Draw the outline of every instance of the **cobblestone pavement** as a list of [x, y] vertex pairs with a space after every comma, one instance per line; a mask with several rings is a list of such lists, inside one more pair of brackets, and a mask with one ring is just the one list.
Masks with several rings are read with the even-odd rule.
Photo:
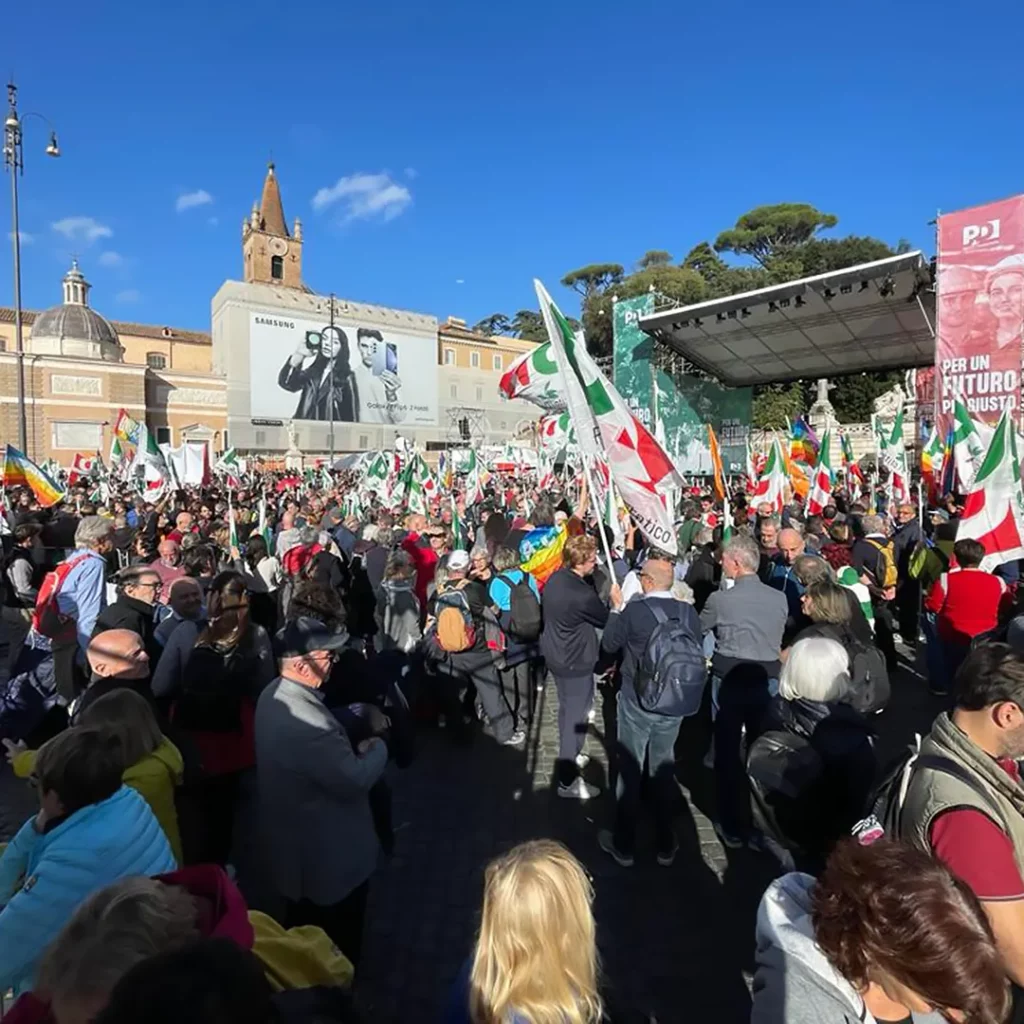
[[[635, 868], [622, 870], [596, 847], [596, 831], [611, 819], [605, 713], [600, 713], [585, 746], [593, 758], [584, 775], [603, 789], [603, 796], [586, 804], [559, 799], [553, 791], [553, 767], [557, 750], [556, 699], [551, 683], [539, 698], [537, 724], [524, 750], [503, 749], [481, 734], [468, 749], [452, 745], [446, 732], [425, 726], [416, 762], [409, 769], [392, 773], [397, 844], [395, 857], [380, 867], [372, 882], [364, 960], [357, 983], [358, 999], [370, 1021], [400, 1024], [438, 1019], [454, 977], [471, 949], [481, 896], [483, 868], [492, 857], [526, 838], [548, 837], [563, 841], [583, 862], [595, 881], [599, 944], [606, 977], [620, 1004], [654, 1014], [661, 1024], [704, 1018], [738, 1023], [749, 1017], [748, 981], [752, 963], [756, 904], [771, 875], [771, 865], [750, 851], [723, 851], [711, 828], [710, 772], [701, 765], [709, 730], [701, 717], [685, 722], [677, 746], [681, 800], [677, 830], [682, 848], [672, 868], [657, 867], [648, 819], [641, 826]], [[906, 670], [895, 677], [893, 703], [879, 719], [881, 756], [888, 758], [916, 731], [924, 731], [939, 707], [926, 695], [922, 681]], [[0, 839], [7, 839], [33, 809], [33, 794], [3, 766], [0, 770]], [[272, 903], [253, 894], [249, 901], [272, 911]]]

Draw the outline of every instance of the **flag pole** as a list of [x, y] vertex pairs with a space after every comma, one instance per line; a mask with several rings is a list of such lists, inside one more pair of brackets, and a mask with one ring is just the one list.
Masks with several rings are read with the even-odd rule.
[[[611, 584], [615, 584], [613, 565], [609, 544], [596, 489], [594, 485], [594, 480], [591, 462], [585, 451], [583, 455], [584, 469], [590, 492], [591, 504], [600, 529], [598, 530], [609, 573]], [[613, 477], [609, 467], [609, 487], [613, 486]]]

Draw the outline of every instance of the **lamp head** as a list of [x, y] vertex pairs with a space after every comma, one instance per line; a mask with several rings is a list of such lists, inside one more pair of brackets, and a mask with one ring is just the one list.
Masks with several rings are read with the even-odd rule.
[[55, 132], [51, 132], [50, 139], [45, 151], [46, 155], [53, 157], [60, 157], [60, 152], [57, 137]]

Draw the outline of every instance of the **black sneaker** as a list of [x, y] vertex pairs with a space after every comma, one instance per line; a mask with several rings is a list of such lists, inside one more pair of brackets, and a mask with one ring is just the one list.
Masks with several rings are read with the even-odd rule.
[[658, 852], [656, 858], [658, 865], [665, 867], [671, 867], [673, 864], [679, 851], [679, 844], [675, 842], [670, 850]]
[[614, 841], [613, 833], [609, 830], [603, 829], [598, 832], [597, 838], [599, 847], [611, 857], [618, 864], [622, 867], [627, 868], [634, 866], [634, 857], [630, 854], [623, 853], [616, 848]]

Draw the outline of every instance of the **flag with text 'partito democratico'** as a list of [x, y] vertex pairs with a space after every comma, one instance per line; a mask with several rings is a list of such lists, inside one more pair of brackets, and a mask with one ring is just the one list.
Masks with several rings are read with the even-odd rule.
[[630, 411], [622, 397], [599, 369], [586, 349], [582, 333], [575, 333], [540, 282], [535, 280], [535, 288], [579, 444], [585, 457], [595, 462], [602, 459], [607, 463], [616, 486], [635, 523], [650, 543], [674, 555], [677, 550], [673, 509], [668, 507], [668, 491], [683, 484], [668, 455], [651, 434]]
[[1015, 435], [1008, 413], [1004, 412], [994, 430], [990, 444], [967, 497], [957, 532], [957, 540], [974, 539], [983, 544], [987, 553], [980, 567], [990, 571], [999, 564], [1024, 557], [1024, 503]]
[[940, 437], [953, 425], [955, 399], [962, 398], [972, 418], [992, 426], [1005, 409], [1019, 416], [1024, 308], [1024, 195], [938, 217], [936, 350], [937, 424]]

